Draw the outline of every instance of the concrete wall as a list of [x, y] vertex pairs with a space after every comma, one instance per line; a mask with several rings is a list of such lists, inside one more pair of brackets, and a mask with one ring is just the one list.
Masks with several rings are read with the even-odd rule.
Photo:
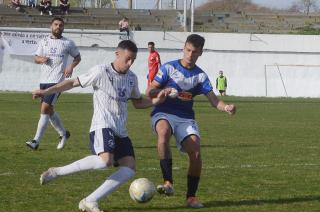
[[[198, 65], [205, 70], [214, 84], [219, 70], [223, 70], [228, 80], [227, 95], [246, 96], [270, 96], [275, 97], [279, 96], [302, 97], [320, 97], [320, 63], [319, 56], [320, 36], [286, 35], [262, 35], [240, 34], [208, 33], [200, 33], [206, 38], [205, 51], [198, 61]], [[143, 93], [146, 88], [147, 62], [148, 54], [147, 49], [147, 41], [154, 41], [163, 62], [181, 57], [184, 43], [187, 33], [175, 32], [162, 33], [162, 32], [140, 31], [133, 33], [133, 38], [139, 48], [138, 56], [132, 68], [139, 77], [140, 88]], [[38, 87], [40, 66], [33, 63], [33, 58], [29, 56], [21, 56], [0, 54], [0, 90], [19, 91], [30, 91]], [[114, 59], [114, 53], [115, 47], [119, 41], [119, 36], [103, 34], [97, 35], [90, 34], [84, 35], [65, 32], [64, 35], [74, 40], [80, 48], [82, 56], [82, 61], [74, 72], [74, 76], [84, 73], [95, 64], [110, 62]], [[90, 92], [90, 89], [77, 88], [71, 92]]]

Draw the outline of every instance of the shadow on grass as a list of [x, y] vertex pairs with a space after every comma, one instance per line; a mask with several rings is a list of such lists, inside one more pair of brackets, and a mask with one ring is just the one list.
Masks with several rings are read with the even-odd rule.
[[304, 197], [282, 198], [276, 199], [253, 199], [249, 200], [231, 201], [228, 200], [224, 201], [215, 201], [205, 202], [204, 204], [206, 209], [207, 208], [221, 207], [240, 206], [248, 206], [255, 205], [274, 204], [290, 204], [302, 202], [318, 201], [320, 200], [320, 196], [306, 196]]

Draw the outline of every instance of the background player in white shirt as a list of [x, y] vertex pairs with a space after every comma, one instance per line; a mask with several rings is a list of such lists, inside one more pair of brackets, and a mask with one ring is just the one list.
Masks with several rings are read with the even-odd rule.
[[198, 58], [202, 53], [205, 39], [196, 33], [188, 36], [184, 46], [182, 59], [168, 62], [162, 65], [156, 76], [145, 93], [151, 98], [160, 91], [166, 90], [170, 91], [169, 97], [162, 103], [156, 106], [151, 114], [152, 118], [152, 126], [158, 137], [158, 152], [160, 160], [160, 165], [164, 180], [164, 184], [157, 187], [158, 192], [168, 195], [173, 195], [172, 161], [172, 157], [169, 142], [172, 135], [175, 137], [177, 146], [179, 150], [188, 154], [189, 158], [189, 167], [187, 181], [187, 191], [186, 196], [187, 202], [187, 206], [193, 208], [200, 208], [204, 206], [196, 199], [196, 193], [200, 177], [202, 166], [200, 151], [200, 136], [197, 123], [196, 124], [193, 108], [193, 97], [202, 94], [206, 95], [211, 105], [219, 110], [233, 115], [237, 108], [233, 105], [227, 105], [216, 97], [209, 79], [205, 72], [195, 64]]
[[[62, 36], [64, 28], [64, 20], [58, 17], [52, 18], [51, 27], [51, 36], [44, 39], [39, 42], [38, 48], [35, 54], [35, 62], [42, 65], [41, 66], [40, 89], [45, 89], [54, 85], [62, 81], [67, 77], [71, 77], [74, 67], [78, 65], [81, 60], [81, 57], [79, 51], [74, 42]], [[26, 142], [27, 146], [34, 150], [38, 148], [42, 137], [47, 127], [49, 121], [60, 136], [60, 141], [56, 149], [62, 149], [70, 135], [69, 131], [65, 130], [64, 126], [57, 112], [54, 111], [54, 105], [59, 97], [60, 93], [53, 93], [55, 94], [48, 95], [41, 98], [41, 112], [36, 133], [33, 139]], [[67, 66], [68, 55], [74, 58], [72, 63]]]
[[127, 108], [128, 100], [131, 100], [135, 108], [146, 108], [163, 101], [168, 92], [164, 91], [160, 92], [155, 99], [151, 100], [142, 98], [138, 86], [137, 76], [129, 69], [135, 60], [138, 49], [132, 41], [128, 40], [124, 40], [119, 43], [116, 51], [116, 59], [110, 64], [98, 65], [89, 70], [87, 74], [80, 75], [78, 78], [67, 80], [47, 89], [34, 91], [33, 96], [35, 98], [57, 92], [61, 92], [79, 86], [85, 87], [92, 86], [94, 90], [93, 97], [94, 112], [90, 129], [90, 144], [93, 155], [84, 158], [68, 165], [62, 167], [50, 168], [40, 176], [40, 183], [44, 184], [60, 176], [86, 170], [105, 168], [111, 166], [115, 161], [121, 167], [115, 172], [99, 187], [87, 197], [80, 201], [79, 205], [79, 209], [89, 211], [100, 211], [97, 201], [109, 194], [122, 184], [129, 180], [135, 173], [135, 163], [133, 146], [130, 139], [127, 134], [126, 126], [127, 120]]

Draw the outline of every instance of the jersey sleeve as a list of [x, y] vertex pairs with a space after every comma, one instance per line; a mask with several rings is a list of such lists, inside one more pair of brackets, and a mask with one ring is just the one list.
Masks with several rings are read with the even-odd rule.
[[43, 40], [40, 40], [38, 44], [37, 50], [35, 52], [35, 56], [44, 56], [43, 45]]
[[169, 64], [165, 64], [161, 66], [154, 79], [156, 81], [162, 85], [160, 86], [165, 86], [169, 78], [168, 73], [168, 69], [170, 65]]
[[211, 91], [213, 90], [212, 84], [211, 83], [207, 75], [208, 74], [203, 73], [201, 77], [201, 81], [200, 94], [204, 94], [205, 95]]
[[80, 54], [79, 50], [73, 41], [70, 41], [70, 45], [69, 54], [73, 57], [75, 57], [79, 55]]
[[134, 76], [134, 83], [132, 91], [130, 98], [135, 99], [140, 99], [141, 97], [141, 93], [139, 89], [137, 76]]
[[95, 66], [89, 70], [86, 74], [83, 74], [79, 76], [78, 75], [78, 79], [82, 88], [87, 87], [91, 85], [94, 86], [98, 86], [101, 73], [101, 67], [99, 66]]

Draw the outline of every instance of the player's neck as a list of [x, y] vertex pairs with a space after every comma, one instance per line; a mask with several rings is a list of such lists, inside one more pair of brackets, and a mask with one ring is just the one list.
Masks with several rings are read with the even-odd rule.
[[196, 65], [191, 63], [187, 63], [182, 59], [179, 61], [182, 66], [187, 69], [193, 69], [195, 66]]
[[114, 71], [119, 74], [126, 74], [127, 72], [128, 71], [122, 72], [124, 71], [120, 71], [120, 70], [115, 63], [111, 63], [111, 65]]

